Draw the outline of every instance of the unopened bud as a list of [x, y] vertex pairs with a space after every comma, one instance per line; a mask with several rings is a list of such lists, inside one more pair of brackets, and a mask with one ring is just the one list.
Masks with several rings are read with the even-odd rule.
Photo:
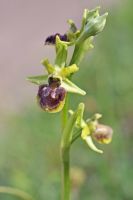
[[80, 43], [84, 41], [89, 37], [94, 36], [96, 35], [102, 31], [104, 27], [106, 22], [106, 18], [108, 14], [108, 13], [103, 14], [105, 15], [95, 17], [95, 16], [93, 17], [89, 20], [88, 21], [84, 28], [84, 29], [77, 42]]

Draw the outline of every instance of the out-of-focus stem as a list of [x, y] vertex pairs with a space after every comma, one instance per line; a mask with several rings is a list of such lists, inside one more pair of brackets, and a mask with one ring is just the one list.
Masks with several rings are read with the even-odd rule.
[[0, 186], [0, 193], [10, 194], [18, 197], [21, 199], [26, 200], [33, 200], [33, 198], [28, 194], [18, 189], [10, 187], [2, 186]]

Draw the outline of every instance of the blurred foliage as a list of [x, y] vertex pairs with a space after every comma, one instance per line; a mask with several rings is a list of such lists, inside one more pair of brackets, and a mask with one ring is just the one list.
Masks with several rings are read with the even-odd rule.
[[[79, 139], [72, 148], [72, 153], [71, 163], [73, 167], [76, 167], [72, 179], [78, 181], [79, 176], [79, 183], [73, 183], [73, 199], [94, 200], [123, 200], [133, 200], [133, 192], [132, 188], [133, 182], [133, 172], [132, 168], [133, 162], [132, 156], [133, 150], [132, 146], [133, 132], [133, 105], [132, 107], [133, 92], [132, 75], [133, 77], [132, 56], [133, 44], [132, 40], [133, 30], [133, 13], [132, 11], [133, 1], [128, 0], [109, 11], [109, 15], [106, 28], [104, 31], [96, 40], [95, 48], [81, 65], [80, 72], [78, 77], [74, 76], [75, 82], [79, 83], [86, 90], [88, 95], [85, 97], [78, 97], [78, 95], [71, 96], [70, 101], [74, 109], [80, 100], [86, 103], [86, 116], [90, 116], [92, 113], [99, 112], [103, 114], [103, 118], [101, 121], [112, 126], [114, 130], [114, 136], [112, 144], [104, 147], [104, 153], [102, 156], [90, 151], [87, 146]], [[60, 114], [50, 114], [42, 112], [35, 104], [33, 108], [29, 107], [17, 114], [6, 120], [6, 127], [3, 128], [0, 141], [0, 185], [6, 185], [16, 187], [24, 190], [32, 194], [35, 199], [40, 200], [48, 199], [53, 200], [60, 200], [60, 160], [59, 156], [60, 128]], [[0, 194], [0, 199], [7, 200], [18, 200], [14, 197]]]

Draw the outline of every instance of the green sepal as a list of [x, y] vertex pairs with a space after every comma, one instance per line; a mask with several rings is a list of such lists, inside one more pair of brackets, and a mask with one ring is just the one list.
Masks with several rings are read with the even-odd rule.
[[50, 74], [51, 74], [55, 72], [55, 67], [51, 64], [50, 64], [48, 59], [43, 59], [41, 62], [41, 63], [46, 69], [49, 75]]
[[41, 85], [47, 82], [48, 78], [48, 75], [40, 75], [36, 76], [33, 76], [27, 77], [26, 81], [27, 79], [28, 81], [37, 85]]
[[82, 32], [84, 28], [87, 23], [87, 21], [88, 23], [90, 19], [91, 21], [91, 19], [99, 16], [99, 11], [100, 7], [96, 7], [95, 9], [91, 10], [85, 9], [83, 15], [82, 20], [82, 24], [80, 32]]
[[82, 129], [81, 137], [84, 141], [85, 140], [87, 136], [91, 134], [90, 130], [87, 124], [85, 123], [83, 128]]
[[56, 54], [55, 65], [57, 65], [59, 67], [64, 67], [66, 64], [67, 55], [68, 47], [67, 43], [60, 40], [59, 36], [57, 34], [56, 39], [56, 48], [55, 46], [56, 50]]
[[62, 84], [62, 88], [63, 86], [66, 90], [67, 91], [71, 93], [76, 93], [81, 95], [85, 95], [87, 93], [85, 91], [81, 89], [68, 79], [66, 78], [64, 79], [63, 80], [61, 86]]
[[69, 43], [69, 46], [73, 45], [76, 41], [80, 34], [80, 30], [78, 30], [74, 22], [70, 19], [67, 21], [70, 26], [69, 31], [68, 29], [67, 35]]
[[92, 150], [98, 153], [102, 154], [103, 152], [103, 151], [97, 148], [93, 142], [92, 138], [90, 138], [92, 137], [88, 135], [85, 139], [86, 142], [90, 148]]
[[68, 20], [67, 21], [70, 26], [69, 31], [72, 33], [76, 33], [78, 29], [77, 28], [73, 20], [70, 19]]

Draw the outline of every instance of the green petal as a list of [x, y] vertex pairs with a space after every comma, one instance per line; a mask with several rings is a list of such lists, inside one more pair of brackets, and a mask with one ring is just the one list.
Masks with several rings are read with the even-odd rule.
[[71, 65], [67, 67], [63, 67], [60, 72], [60, 75], [63, 77], [68, 77], [72, 74], [78, 71], [79, 69], [76, 64], [72, 64], [74, 65]]
[[55, 72], [55, 67], [51, 64], [50, 64], [48, 59], [43, 59], [41, 62], [41, 63], [46, 69], [49, 75], [50, 74], [51, 74]]

